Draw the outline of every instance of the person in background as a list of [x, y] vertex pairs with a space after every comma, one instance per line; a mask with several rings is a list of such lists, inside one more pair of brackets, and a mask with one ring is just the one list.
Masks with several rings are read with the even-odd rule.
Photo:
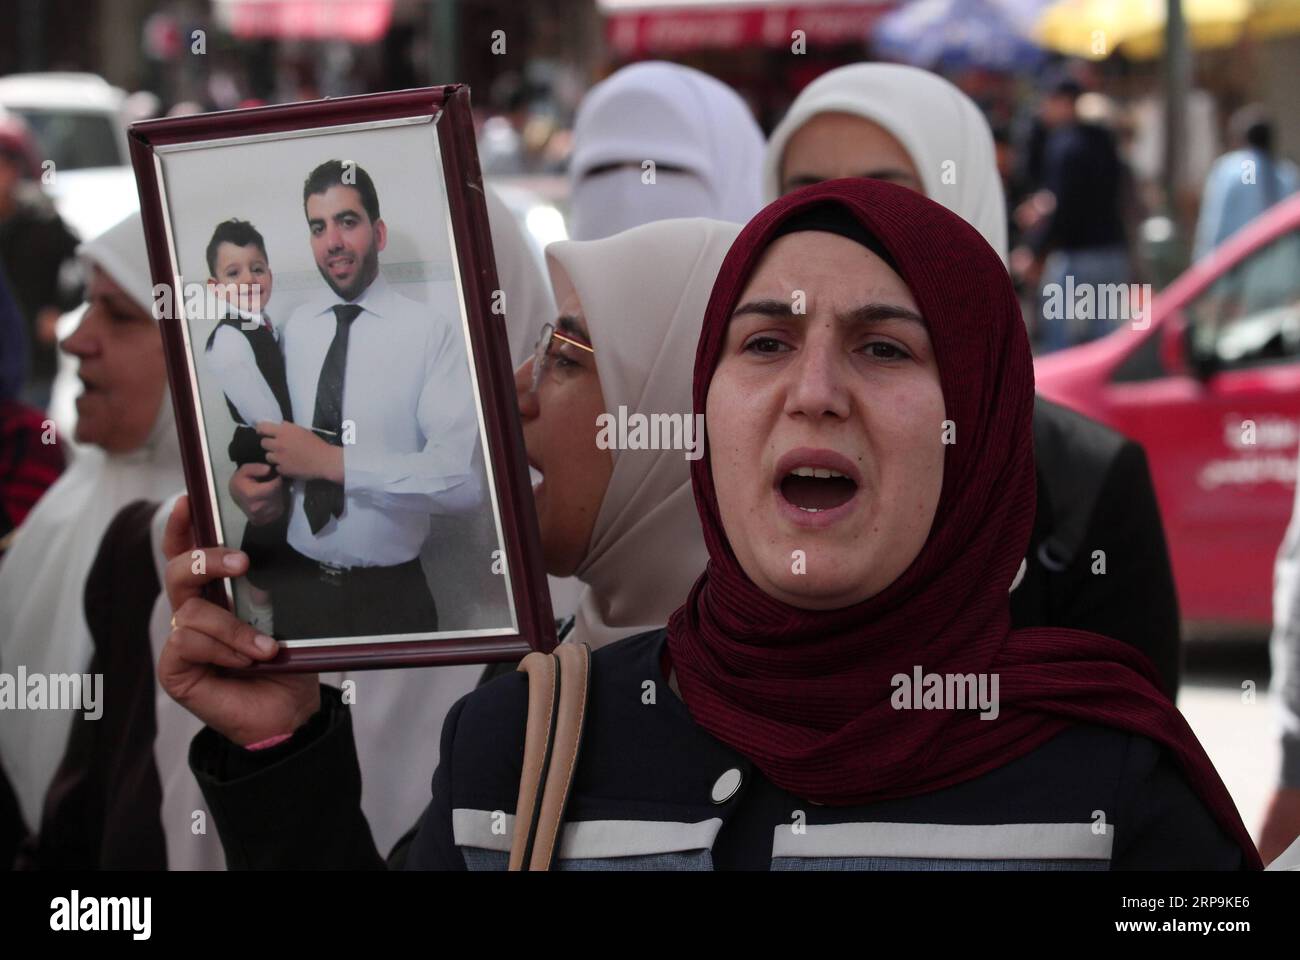
[[[1033, 412], [1038, 507], [1023, 576], [1011, 597], [1012, 616], [1016, 627], [1047, 626], [1089, 630], [1130, 643], [1153, 659], [1167, 694], [1176, 696], [1180, 667], [1180, 625], [1173, 576], [1150, 473], [1141, 446], [1087, 417], [1038, 397]], [[897, 182], [940, 202], [974, 226], [1005, 262], [1007, 255], [1007, 218], [991, 132], [975, 104], [948, 81], [918, 68], [889, 64], [859, 64], [833, 70], [814, 81], [798, 96], [768, 142], [763, 184], [769, 199], [808, 184], [840, 177], [864, 177]], [[1107, 557], [1107, 574], [1094, 573], [1095, 550]]]
[[573, 152], [570, 163], [570, 237], [575, 240], [599, 239], [654, 220], [699, 216], [743, 224], [761, 207], [760, 168], [764, 138], [749, 108], [734, 90], [706, 73], [676, 64], [654, 61], [632, 64], [591, 88], [579, 106], [573, 132]]
[[56, 481], [64, 466], [64, 458], [57, 433], [43, 412], [22, 403], [19, 398], [27, 373], [27, 334], [21, 314], [9, 291], [9, 285], [4, 270], [0, 267], [0, 563], [14, 532], [47, 489]]
[[64, 222], [40, 187], [41, 170], [34, 142], [21, 118], [0, 112], [0, 262], [11, 281], [11, 292], [26, 320], [30, 352], [27, 379], [22, 396], [26, 403], [44, 410], [47, 405], [57, 365], [55, 326], [61, 313], [75, 305], [63, 291], [61, 281], [64, 264], [72, 258], [77, 248], [77, 237]]
[[1230, 135], [1234, 149], [1217, 159], [1205, 183], [1195, 238], [1194, 259], [1201, 259], [1256, 217], [1300, 188], [1300, 170], [1288, 159], [1276, 156], [1272, 121], [1261, 105], [1244, 106], [1233, 115], [1230, 125]]
[[[76, 438], [82, 445], [78, 455], [18, 528], [0, 570], [0, 670], [12, 673], [22, 666], [28, 674], [85, 673], [94, 652], [85, 599], [87, 577], [106, 529], [120, 509], [141, 498], [160, 499], [183, 486], [178, 438], [167, 388], [162, 340], [151, 310], [152, 288], [140, 215], [133, 214], [78, 250], [89, 276], [88, 305], [76, 330], [60, 344], [63, 350], [78, 358], [83, 391], [77, 402]], [[75, 712], [63, 710], [7, 711], [0, 728], [0, 764], [14, 792], [25, 833], [38, 829], [43, 801], [62, 757]], [[109, 597], [106, 602], [133, 603], [135, 598]]]
[[1081, 121], [1076, 104], [1083, 91], [1078, 81], [1066, 78], [1055, 83], [1040, 103], [1040, 115], [1049, 132], [1043, 154], [1043, 186], [1032, 202], [1039, 213], [1024, 246], [1011, 254], [1011, 269], [1031, 282], [1040, 278], [1039, 328], [1044, 350], [1053, 351], [1102, 336], [1131, 317], [1103, 316], [1100, 308], [1089, 318], [1047, 317], [1041, 306], [1048, 300], [1046, 290], [1066, 290], [1067, 278], [1073, 278], [1074, 287], [1130, 283], [1133, 272], [1122, 207], [1125, 190], [1125, 172], [1113, 133], [1098, 125]]

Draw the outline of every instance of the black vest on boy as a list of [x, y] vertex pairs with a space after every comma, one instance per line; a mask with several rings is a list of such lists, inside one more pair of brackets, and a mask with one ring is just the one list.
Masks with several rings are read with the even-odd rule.
[[[292, 413], [284, 362], [279, 345], [267, 321], [253, 329], [245, 328], [246, 319], [236, 316], [227, 316], [218, 323], [207, 340], [206, 349], [212, 349], [217, 331], [223, 326], [229, 326], [245, 336], [252, 350], [257, 368], [272, 392], [279, 406], [283, 420], [292, 421]], [[228, 396], [226, 401], [232, 417], [237, 425], [228, 448], [228, 454], [232, 462], [240, 466], [251, 463], [266, 463], [266, 457], [254, 425], [245, 423]]]

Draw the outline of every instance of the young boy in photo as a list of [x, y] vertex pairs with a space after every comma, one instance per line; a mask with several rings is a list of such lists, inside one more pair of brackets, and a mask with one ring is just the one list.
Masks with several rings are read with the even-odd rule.
[[[265, 310], [272, 293], [273, 278], [262, 235], [249, 222], [231, 218], [217, 225], [205, 251], [210, 283], [222, 302], [222, 315], [206, 342], [204, 357], [209, 372], [222, 389], [236, 428], [227, 452], [236, 467], [254, 463], [266, 466], [264, 480], [273, 480], [278, 472], [268, 461], [255, 426], [260, 421], [282, 422], [293, 420], [281, 346]], [[285, 510], [281, 520], [259, 526], [247, 524], [240, 548], [250, 556], [249, 579], [252, 623], [264, 632], [271, 634], [271, 591], [278, 559], [283, 556], [287, 522]]]

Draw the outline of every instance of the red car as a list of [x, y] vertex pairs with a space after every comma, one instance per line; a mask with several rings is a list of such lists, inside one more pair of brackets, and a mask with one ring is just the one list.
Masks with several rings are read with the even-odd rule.
[[1271, 622], [1272, 566], [1293, 508], [1300, 427], [1300, 198], [1298, 194], [1261, 215], [1155, 297], [1148, 314], [1091, 343], [1036, 359], [1037, 388], [1045, 396], [1090, 415], [1143, 444], [1147, 452], [1169, 544], [1183, 618], [1192, 626], [1241, 628], [1250, 633], [1267, 630]]

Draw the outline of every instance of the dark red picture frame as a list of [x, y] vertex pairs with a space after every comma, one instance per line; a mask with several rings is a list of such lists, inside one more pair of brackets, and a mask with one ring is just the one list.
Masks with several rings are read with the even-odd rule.
[[[532, 650], [550, 651], [557, 641], [517, 408], [505, 325], [488, 309], [498, 283], [471, 115], [469, 88], [461, 83], [442, 86], [138, 122], [129, 126], [129, 145], [139, 193], [150, 267], [155, 288], [174, 284], [155, 148], [169, 145], [417, 117], [433, 117], [436, 122], [451, 221], [486, 432], [486, 455], [490, 456], [518, 634], [305, 647], [283, 647], [275, 659], [252, 669], [278, 671], [324, 671], [499, 662], [518, 659]], [[181, 316], [159, 318], [197, 544], [216, 546], [220, 541], [200, 434], [204, 426], [196, 405]], [[211, 583], [208, 598], [228, 607], [226, 591]]]

